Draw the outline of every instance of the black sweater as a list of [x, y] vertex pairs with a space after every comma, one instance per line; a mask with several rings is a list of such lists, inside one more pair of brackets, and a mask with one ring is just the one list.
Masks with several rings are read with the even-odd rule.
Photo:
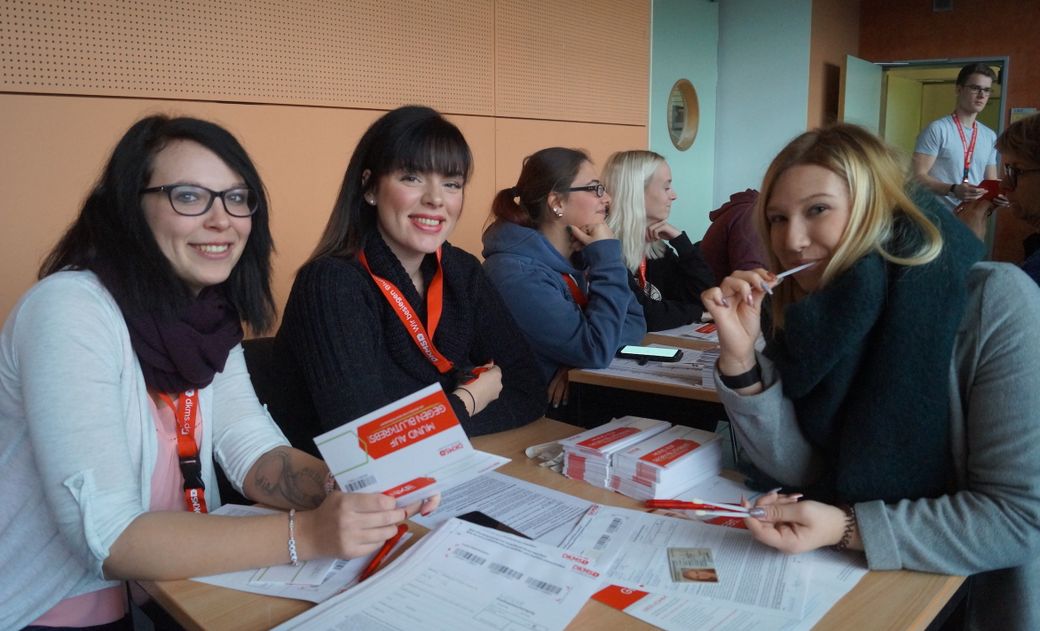
[[700, 320], [704, 309], [699, 297], [701, 292], [715, 285], [712, 271], [701, 255], [697, 246], [693, 244], [684, 232], [668, 242], [671, 248], [666, 247], [664, 256], [657, 259], [648, 259], [646, 273], [650, 295], [639, 286], [639, 277], [631, 272], [629, 276], [630, 286], [643, 307], [648, 331], [657, 331], [669, 329]]
[[[270, 410], [294, 445], [314, 453], [313, 436], [343, 424], [435, 382], [441, 382], [463, 426], [470, 437], [519, 427], [543, 415], [546, 395], [532, 351], [474, 256], [445, 243], [441, 250], [444, 279], [443, 313], [433, 339], [436, 348], [459, 368], [470, 368], [492, 361], [503, 370], [503, 387], [498, 399], [470, 418], [461, 400], [451, 393], [457, 385], [453, 373], [441, 374], [420, 351], [367, 272], [356, 259], [325, 257], [303, 267], [297, 275], [275, 343], [275, 359], [285, 372], [288, 389], [296, 391], [297, 410]], [[368, 239], [365, 252], [372, 271], [396, 285], [423, 322], [427, 322], [426, 305], [400, 263], [377, 233]], [[427, 256], [422, 268], [427, 284], [435, 271], [435, 256]]]

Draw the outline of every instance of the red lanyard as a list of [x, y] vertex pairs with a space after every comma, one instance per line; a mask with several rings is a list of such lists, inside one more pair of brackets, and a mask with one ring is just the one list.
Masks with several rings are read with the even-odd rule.
[[647, 261], [645, 257], [642, 260], [638, 269], [638, 281], [640, 288], [645, 291], [647, 284], [647, 278], [646, 274], [647, 268]]
[[561, 274], [568, 286], [571, 294], [573, 298], [580, 308], [584, 310], [588, 302], [588, 298], [579, 287], [574, 279], [568, 274]]
[[969, 144], [959, 120], [956, 111], [951, 114], [955, 126], [960, 136], [964, 150], [964, 159], [963, 182], [968, 182], [969, 172], [977, 138], [977, 121], [973, 121], [972, 128], [972, 136]]
[[198, 412], [199, 398], [197, 389], [190, 389], [181, 394], [176, 405], [167, 393], [158, 393], [158, 397], [175, 412], [178, 460], [184, 483], [184, 497], [187, 510], [196, 513], [207, 513], [204, 491], [205, 486], [201, 474], [201, 465], [199, 457], [199, 449], [194, 438]]
[[418, 318], [410, 304], [400, 291], [394, 284], [372, 272], [363, 251], [358, 251], [358, 260], [370, 275], [411, 336], [415, 344], [423, 354], [440, 373], [448, 373], [453, 367], [452, 362], [438, 351], [433, 343], [433, 337], [441, 316], [443, 307], [443, 272], [441, 264], [441, 251], [439, 247], [436, 253], [437, 263], [437, 270], [427, 289], [426, 302], [429, 327], [429, 333]]

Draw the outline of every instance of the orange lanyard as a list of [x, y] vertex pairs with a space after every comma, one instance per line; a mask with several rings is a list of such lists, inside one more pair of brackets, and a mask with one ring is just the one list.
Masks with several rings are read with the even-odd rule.
[[201, 463], [199, 457], [199, 449], [194, 437], [197, 420], [199, 400], [198, 389], [189, 389], [180, 395], [176, 406], [168, 393], [157, 393], [160, 400], [171, 408], [175, 415], [175, 427], [177, 439], [178, 462], [184, 482], [184, 497], [187, 510], [197, 513], [207, 513], [204, 492], [205, 486], [201, 474]]
[[413, 308], [397, 287], [389, 281], [373, 273], [362, 250], [358, 252], [358, 260], [370, 275], [406, 329], [421, 352], [440, 373], [448, 373], [453, 367], [452, 362], [437, 350], [433, 342], [433, 336], [438, 325], [443, 309], [443, 272], [441, 262], [441, 248], [436, 251], [437, 270], [427, 289], [426, 297], [429, 333], [416, 316]]
[[579, 287], [574, 279], [568, 274], [561, 274], [568, 286], [571, 294], [573, 298], [580, 308], [584, 310], [588, 302], [588, 298]]
[[638, 269], [638, 281], [640, 288], [645, 291], [647, 284], [647, 278], [646, 274], [647, 268], [647, 261], [645, 257], [642, 260]]
[[961, 140], [964, 151], [964, 159], [963, 182], [968, 182], [969, 172], [977, 138], [977, 121], [973, 121], [971, 139], [969, 144], [956, 112], [951, 115]]

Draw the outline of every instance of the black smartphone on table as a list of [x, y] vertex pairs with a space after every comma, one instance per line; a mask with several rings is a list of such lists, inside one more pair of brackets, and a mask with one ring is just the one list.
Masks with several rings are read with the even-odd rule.
[[680, 360], [683, 355], [683, 350], [676, 348], [627, 345], [618, 350], [617, 356], [621, 358], [634, 359], [642, 363], [648, 361], [675, 362]]

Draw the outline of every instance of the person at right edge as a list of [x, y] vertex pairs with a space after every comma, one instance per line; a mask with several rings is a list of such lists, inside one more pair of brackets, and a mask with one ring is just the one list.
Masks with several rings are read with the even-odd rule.
[[[772, 270], [737, 271], [701, 296], [718, 326], [720, 349], [715, 381], [739, 442], [750, 463], [777, 486], [805, 491], [807, 501], [771, 492], [756, 502], [766, 515], [745, 521], [755, 539], [791, 554], [827, 546], [863, 551], [870, 570], [910, 570], [972, 576], [965, 614], [968, 628], [1039, 629], [1040, 621], [1040, 381], [1035, 362], [1040, 352], [1040, 290], [1014, 265], [982, 262], [983, 245], [949, 213], [914, 203], [904, 191], [905, 174], [894, 151], [861, 127], [841, 125], [800, 135], [778, 154], [766, 173], [755, 213], [767, 243]], [[771, 292], [772, 323], [763, 353], [756, 352], [763, 298]], [[774, 272], [811, 262], [815, 265], [778, 284]]]

